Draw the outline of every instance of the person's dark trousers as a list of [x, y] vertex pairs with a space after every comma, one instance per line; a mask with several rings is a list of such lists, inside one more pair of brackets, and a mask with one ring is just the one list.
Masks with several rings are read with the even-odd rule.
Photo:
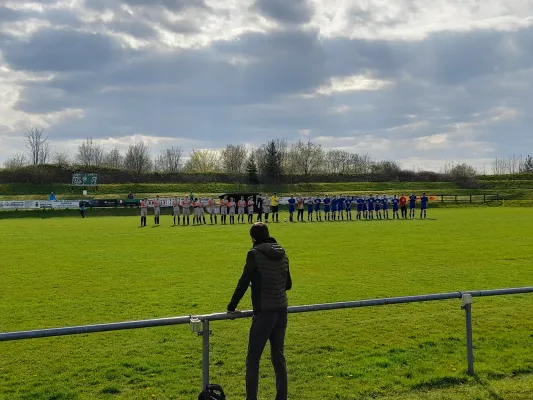
[[259, 212], [257, 218], [257, 222], [262, 222], [262, 214], [263, 216], [262, 212]]
[[270, 340], [271, 354], [271, 359], [274, 369], [276, 377], [276, 385], [277, 393], [275, 400], [287, 400], [288, 384], [286, 362], [284, 354], [284, 345], [287, 322], [287, 311], [280, 312], [261, 312], [254, 315], [252, 321], [249, 337], [248, 355], [246, 361], [246, 400], [258, 400], [259, 369], [260, 361], [266, 343]]

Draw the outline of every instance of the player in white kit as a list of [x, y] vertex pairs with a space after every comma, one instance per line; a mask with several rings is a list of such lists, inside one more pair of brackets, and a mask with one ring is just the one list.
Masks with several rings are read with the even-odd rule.
[[216, 225], [217, 223], [217, 215], [215, 209], [216, 211], [216, 203], [214, 198], [212, 196], [208, 201], [208, 211], [210, 214], [210, 223], [213, 224], [213, 220]]
[[222, 224], [226, 224], [227, 219], [228, 207], [228, 200], [226, 195], [221, 201], [220, 204], [220, 208], [221, 220]]
[[236, 204], [233, 198], [230, 198], [230, 200], [228, 204], [229, 208], [230, 224], [235, 224], [235, 216], [234, 218], [235, 212]]
[[241, 196], [240, 200], [238, 202], [238, 222], [240, 223], [244, 223], [244, 216], [246, 204], [246, 201], [244, 200], [244, 196]]
[[248, 223], [253, 224], [254, 206], [253, 196], [249, 196], [248, 198], [247, 205], [248, 219]]
[[153, 202], [154, 212], [154, 221], [155, 225], [159, 225], [160, 214], [160, 210], [161, 204], [159, 200], [159, 196], [156, 196], [156, 198]]
[[[174, 226], [178, 225], [179, 227], [180, 223], [180, 199], [177, 197], [175, 197], [172, 203], [173, 209], [173, 216]], [[176, 223], [177, 221], [177, 225]]]
[[184, 198], [182, 202], [183, 223], [183, 225], [189, 225], [190, 219], [189, 221], [190, 213], [190, 201], [188, 198]]
[[271, 212], [270, 205], [270, 198], [268, 194], [268, 193], [264, 195], [263, 202], [263, 212], [265, 215], [265, 223], [268, 223], [269, 213]]
[[204, 226], [206, 224], [205, 215], [205, 211], [204, 204], [202, 198], [199, 198], [199, 217], [201, 220], [200, 222], [204, 221], [203, 222]]
[[146, 223], [148, 211], [148, 200], [149, 199], [145, 198], [140, 201], [141, 212], [141, 227], [146, 227]]

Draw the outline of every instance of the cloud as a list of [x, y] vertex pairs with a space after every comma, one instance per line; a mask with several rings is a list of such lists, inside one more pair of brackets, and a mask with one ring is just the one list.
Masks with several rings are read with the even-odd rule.
[[325, 148], [336, 147], [352, 152], [367, 152], [377, 158], [440, 163], [444, 159], [473, 160], [522, 152], [533, 145], [531, 106], [533, 99], [533, 25], [529, 20], [533, 6], [520, 1], [487, 0], [483, 3], [438, 0], [429, 4], [414, 0], [386, 4], [375, 0], [355, 4], [349, 0], [277, 1], [139, 1], [88, 1], [6, 2], [0, 9], [0, 94], [4, 100], [0, 105], [0, 138], [4, 138], [0, 159], [19, 150], [18, 142], [5, 140], [32, 124], [42, 124], [57, 147], [91, 136], [98, 140], [126, 143], [136, 137], [154, 138], [153, 149], [172, 143], [199, 141], [202, 148], [220, 148], [229, 143], [245, 143], [253, 147], [275, 137], [318, 140]]
[[4, 42], [2, 49], [3, 56], [11, 68], [27, 71], [50, 71], [63, 72], [83, 70], [97, 71], [112, 60], [119, 61], [122, 50], [119, 43], [111, 37], [98, 34], [81, 32], [72, 30], [58, 30], [50, 28], [44, 28], [33, 34], [27, 40], [11, 40]]
[[289, 1], [283, 0], [256, 0], [255, 4], [255, 8], [269, 18], [271, 18], [281, 23], [296, 23], [296, 24], [309, 22], [313, 15], [313, 6], [306, 0], [293, 0]]

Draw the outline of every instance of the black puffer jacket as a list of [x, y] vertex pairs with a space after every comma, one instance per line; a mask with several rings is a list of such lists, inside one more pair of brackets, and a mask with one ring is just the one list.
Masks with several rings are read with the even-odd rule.
[[282, 311], [287, 309], [288, 304], [286, 291], [292, 289], [292, 281], [289, 266], [289, 261], [284, 249], [278, 244], [274, 238], [270, 238], [260, 243], [256, 243], [252, 249], [248, 252], [246, 263], [243, 273], [238, 283], [231, 301], [227, 307], [228, 311], [234, 311], [251, 283], [252, 291], [252, 303], [254, 312], [258, 313], [262, 311]]

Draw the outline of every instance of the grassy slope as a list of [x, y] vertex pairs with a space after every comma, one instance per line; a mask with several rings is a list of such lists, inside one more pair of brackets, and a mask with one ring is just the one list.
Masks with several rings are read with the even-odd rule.
[[[170, 217], [163, 217], [164, 227], [137, 229], [137, 217], [76, 219], [71, 218], [11, 220], [0, 220], [0, 241], [9, 254], [0, 265], [0, 326], [3, 331], [224, 311], [240, 272], [249, 241], [246, 226], [170, 228]], [[287, 346], [291, 388], [294, 397], [308, 400], [339, 399], [493, 399], [495, 394], [506, 399], [529, 399], [533, 388], [533, 322], [531, 318], [532, 296], [475, 299], [474, 318], [476, 368], [484, 384], [471, 381], [465, 374], [464, 315], [457, 301], [317, 313], [291, 316]], [[435, 220], [411, 221], [277, 225], [271, 231], [288, 248], [295, 284], [289, 302], [300, 304], [461, 290], [530, 285], [533, 278], [531, 237], [533, 213], [530, 209], [482, 208], [431, 211]], [[193, 399], [200, 380], [201, 341], [182, 326], [0, 344], [0, 398], [43, 399], [135, 398]], [[243, 364], [249, 320], [213, 323], [212, 381], [224, 384], [232, 398], [243, 398]], [[267, 351], [263, 362], [262, 397], [272, 398], [273, 386]], [[249, 296], [244, 297], [242, 308], [250, 308]]]

